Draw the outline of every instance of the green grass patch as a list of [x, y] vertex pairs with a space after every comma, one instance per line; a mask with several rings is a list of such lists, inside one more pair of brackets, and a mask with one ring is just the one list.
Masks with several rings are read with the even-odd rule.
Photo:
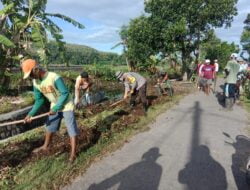
[[14, 104], [9, 101], [5, 101], [1, 102], [0, 113], [1, 114], [10, 112], [16, 110], [24, 108], [33, 104], [34, 102], [34, 98], [32, 93], [24, 93], [26, 94], [22, 94], [21, 96], [23, 100], [24, 101], [18, 104]]

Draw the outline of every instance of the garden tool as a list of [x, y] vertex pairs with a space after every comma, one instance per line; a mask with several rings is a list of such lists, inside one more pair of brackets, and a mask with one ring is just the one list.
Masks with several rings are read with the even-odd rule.
[[[25, 120], [20, 120], [16, 121], [8, 122], [1, 124], [0, 123], [0, 127], [12, 125], [18, 124], [22, 124], [25, 123]], [[42, 114], [31, 118], [31, 121], [45, 117], [49, 115], [49, 112]]]

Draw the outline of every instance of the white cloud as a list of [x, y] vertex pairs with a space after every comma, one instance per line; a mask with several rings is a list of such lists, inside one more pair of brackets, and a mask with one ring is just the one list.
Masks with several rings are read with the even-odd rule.
[[237, 5], [238, 10], [238, 14], [234, 19], [234, 20], [230, 28], [226, 29], [218, 29], [217, 28], [216, 33], [220, 39], [221, 38], [223, 41], [234, 42], [237, 44], [240, 44], [240, 37], [243, 30], [244, 25], [244, 21], [246, 18], [248, 13], [250, 13], [250, 5], [249, 0], [239, 0], [238, 4]]
[[[81, 43], [87, 45], [94, 45], [98, 44], [97, 50], [99, 46], [99, 48], [106, 47], [102, 50], [109, 50], [115, 44], [120, 41], [118, 32], [121, 26], [129, 23], [130, 19], [132, 19], [142, 14], [144, 9], [144, 0], [130, 0], [128, 1], [122, 0], [70, 0], [49, 0], [47, 7], [47, 12], [56, 13], [58, 12], [64, 14], [73, 18], [83, 23], [86, 27], [83, 31], [79, 30], [72, 29], [73, 27], [67, 27], [63, 24], [63, 28], [65, 39], [70, 42], [75, 43]], [[116, 52], [118, 50], [112, 50]]]
[[[58, 22], [59, 26], [63, 29], [65, 38], [67, 42], [89, 45], [93, 46], [95, 48], [108, 51], [110, 48], [120, 40], [118, 33], [119, 28], [124, 24], [128, 24], [130, 20], [142, 14], [144, 7], [144, 0], [49, 0], [47, 7], [47, 12], [56, 13], [61, 13], [71, 17], [79, 21], [87, 27], [83, 30], [76, 29], [70, 25]], [[233, 41], [239, 44], [240, 38], [244, 25], [243, 23], [246, 18], [247, 14], [250, 13], [250, 5], [249, 0], [239, 0], [237, 7], [238, 7], [238, 16], [235, 17], [231, 28], [227, 29], [217, 29], [216, 32], [219, 38], [225, 41], [233, 42]], [[1, 9], [1, 3], [0, 6]]]
[[70, 0], [72, 1], [66, 0], [60, 0], [60, 4], [57, 0], [50, 0], [47, 7], [48, 11], [55, 12], [59, 12], [73, 17], [78, 19], [85, 18], [90, 19], [94, 21], [110, 25], [119, 26], [127, 23], [130, 19], [140, 15], [143, 11], [144, 5], [144, 0], [130, 0], [128, 1], [122, 0]]

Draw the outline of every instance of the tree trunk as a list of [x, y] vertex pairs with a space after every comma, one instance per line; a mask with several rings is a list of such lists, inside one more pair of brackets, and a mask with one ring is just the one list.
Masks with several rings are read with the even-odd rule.
[[131, 71], [131, 68], [129, 60], [128, 59], [126, 55], [126, 62], [128, 69], [128, 71]]
[[198, 63], [200, 58], [200, 32], [199, 32], [197, 40], [197, 45], [196, 50], [197, 48], [197, 52], [195, 52], [195, 56], [196, 58], [195, 63]]
[[190, 53], [186, 51], [187, 50], [183, 48], [182, 53], [182, 76], [184, 76], [186, 74], [187, 77], [186, 77], [188, 81], [191, 77], [191, 72], [188, 66], [189, 59], [190, 57]]

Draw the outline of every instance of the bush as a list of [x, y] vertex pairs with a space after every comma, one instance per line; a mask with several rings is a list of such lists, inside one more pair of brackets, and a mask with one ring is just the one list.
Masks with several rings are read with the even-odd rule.
[[115, 74], [115, 70], [114, 70], [112, 65], [103, 65], [97, 64], [92, 67], [93, 68], [89, 67], [85, 68], [85, 72], [86, 70], [89, 74], [93, 75], [98, 78], [102, 78], [103, 80], [110, 81], [116, 80]]
[[169, 79], [179, 79], [183, 76], [182, 75], [181, 71], [173, 68], [171, 68], [167, 70], [167, 72]]

